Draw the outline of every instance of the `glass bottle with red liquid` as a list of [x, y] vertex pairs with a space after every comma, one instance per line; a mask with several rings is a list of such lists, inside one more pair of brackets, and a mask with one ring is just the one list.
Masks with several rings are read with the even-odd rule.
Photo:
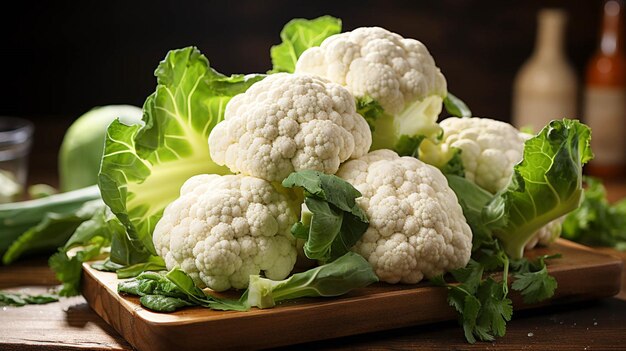
[[614, 0], [604, 2], [602, 28], [599, 48], [589, 62], [586, 70], [584, 121], [592, 128], [592, 139], [591, 144], [595, 157], [587, 168], [589, 174], [608, 179], [626, 179], [626, 63], [624, 51], [624, 2]]

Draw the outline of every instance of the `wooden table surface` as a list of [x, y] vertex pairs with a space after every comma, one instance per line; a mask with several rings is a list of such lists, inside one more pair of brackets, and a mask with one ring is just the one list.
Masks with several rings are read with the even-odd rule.
[[[510, 350], [626, 350], [626, 269], [622, 278], [622, 288], [618, 296], [601, 300], [516, 312], [513, 320], [508, 323], [506, 336], [493, 342], [470, 345], [465, 342], [460, 326], [454, 321], [367, 334], [298, 345], [298, 349], [312, 350], [319, 349], [389, 349], [412, 350], [417, 349], [462, 350], [485, 349]], [[131, 346], [114, 330], [92, 311], [83, 298], [79, 297], [64, 298], [58, 303], [17, 307], [0, 307], [0, 350], [132, 350]], [[44, 259], [33, 259], [5, 267], [0, 265], [0, 289], [40, 293], [54, 286], [56, 282]], [[626, 196], [626, 184], [613, 185], [609, 184], [610, 198], [615, 200]], [[626, 263], [626, 253], [608, 249], [598, 249], [619, 257]]]
[[[582, 350], [613, 350], [626, 349], [626, 276], [623, 276], [621, 293], [615, 297], [596, 301], [544, 308], [536, 310], [516, 312], [513, 320], [509, 322], [506, 336], [491, 343], [466, 344], [461, 329], [456, 322], [446, 322], [423, 326], [399, 329], [299, 345], [299, 349], [354, 349], [358, 350], [373, 349], [443, 349], [480, 349], [517, 350], [521, 349]], [[63, 298], [60, 303], [19, 307], [2, 307], [0, 314], [0, 350], [58, 350], [77, 349], [100, 350], [132, 350], [131, 346], [115, 331], [90, 309], [83, 297]], [[10, 267], [0, 267], [0, 289], [17, 290], [34, 293], [45, 292], [55, 281], [44, 260], [39, 259], [19, 263]], [[626, 262], [626, 254], [609, 249], [602, 249], [608, 253], [618, 255]]]

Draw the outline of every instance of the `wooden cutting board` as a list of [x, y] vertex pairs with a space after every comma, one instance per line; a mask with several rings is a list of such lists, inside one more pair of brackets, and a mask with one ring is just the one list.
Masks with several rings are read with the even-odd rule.
[[[247, 312], [215, 311], [203, 308], [190, 308], [168, 314], [156, 313], [142, 308], [137, 297], [121, 296], [116, 291], [118, 280], [115, 274], [97, 271], [83, 264], [83, 294], [91, 307], [132, 345], [139, 350], [171, 350], [182, 348], [186, 350], [229, 349], [254, 349], [280, 346], [409, 326], [456, 319], [456, 312], [447, 304], [445, 288], [430, 286], [427, 282], [416, 285], [392, 285], [381, 283], [357, 290], [338, 298], [309, 298], [283, 304], [272, 309], [253, 309]], [[540, 304], [530, 305], [523, 304], [519, 295], [511, 294], [515, 310], [540, 307], [549, 304], [558, 304], [613, 296], [620, 291], [622, 267], [622, 260], [561, 239], [551, 247], [532, 250], [529, 256], [557, 253], [561, 253], [563, 258], [550, 261], [549, 271], [558, 280], [558, 288], [553, 298]]]

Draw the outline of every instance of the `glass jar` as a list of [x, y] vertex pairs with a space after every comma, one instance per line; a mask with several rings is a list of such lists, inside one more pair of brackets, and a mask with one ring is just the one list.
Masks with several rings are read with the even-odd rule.
[[34, 128], [31, 122], [24, 119], [9, 117], [0, 117], [0, 203], [15, 201], [22, 193], [26, 185], [28, 168], [28, 156], [32, 142], [32, 137]]

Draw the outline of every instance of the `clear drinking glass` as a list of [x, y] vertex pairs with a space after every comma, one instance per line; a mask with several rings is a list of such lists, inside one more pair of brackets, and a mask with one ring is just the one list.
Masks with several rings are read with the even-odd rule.
[[0, 203], [15, 201], [22, 192], [26, 185], [28, 166], [28, 156], [32, 142], [32, 137], [34, 128], [32, 123], [24, 119], [11, 117], [0, 117]]

